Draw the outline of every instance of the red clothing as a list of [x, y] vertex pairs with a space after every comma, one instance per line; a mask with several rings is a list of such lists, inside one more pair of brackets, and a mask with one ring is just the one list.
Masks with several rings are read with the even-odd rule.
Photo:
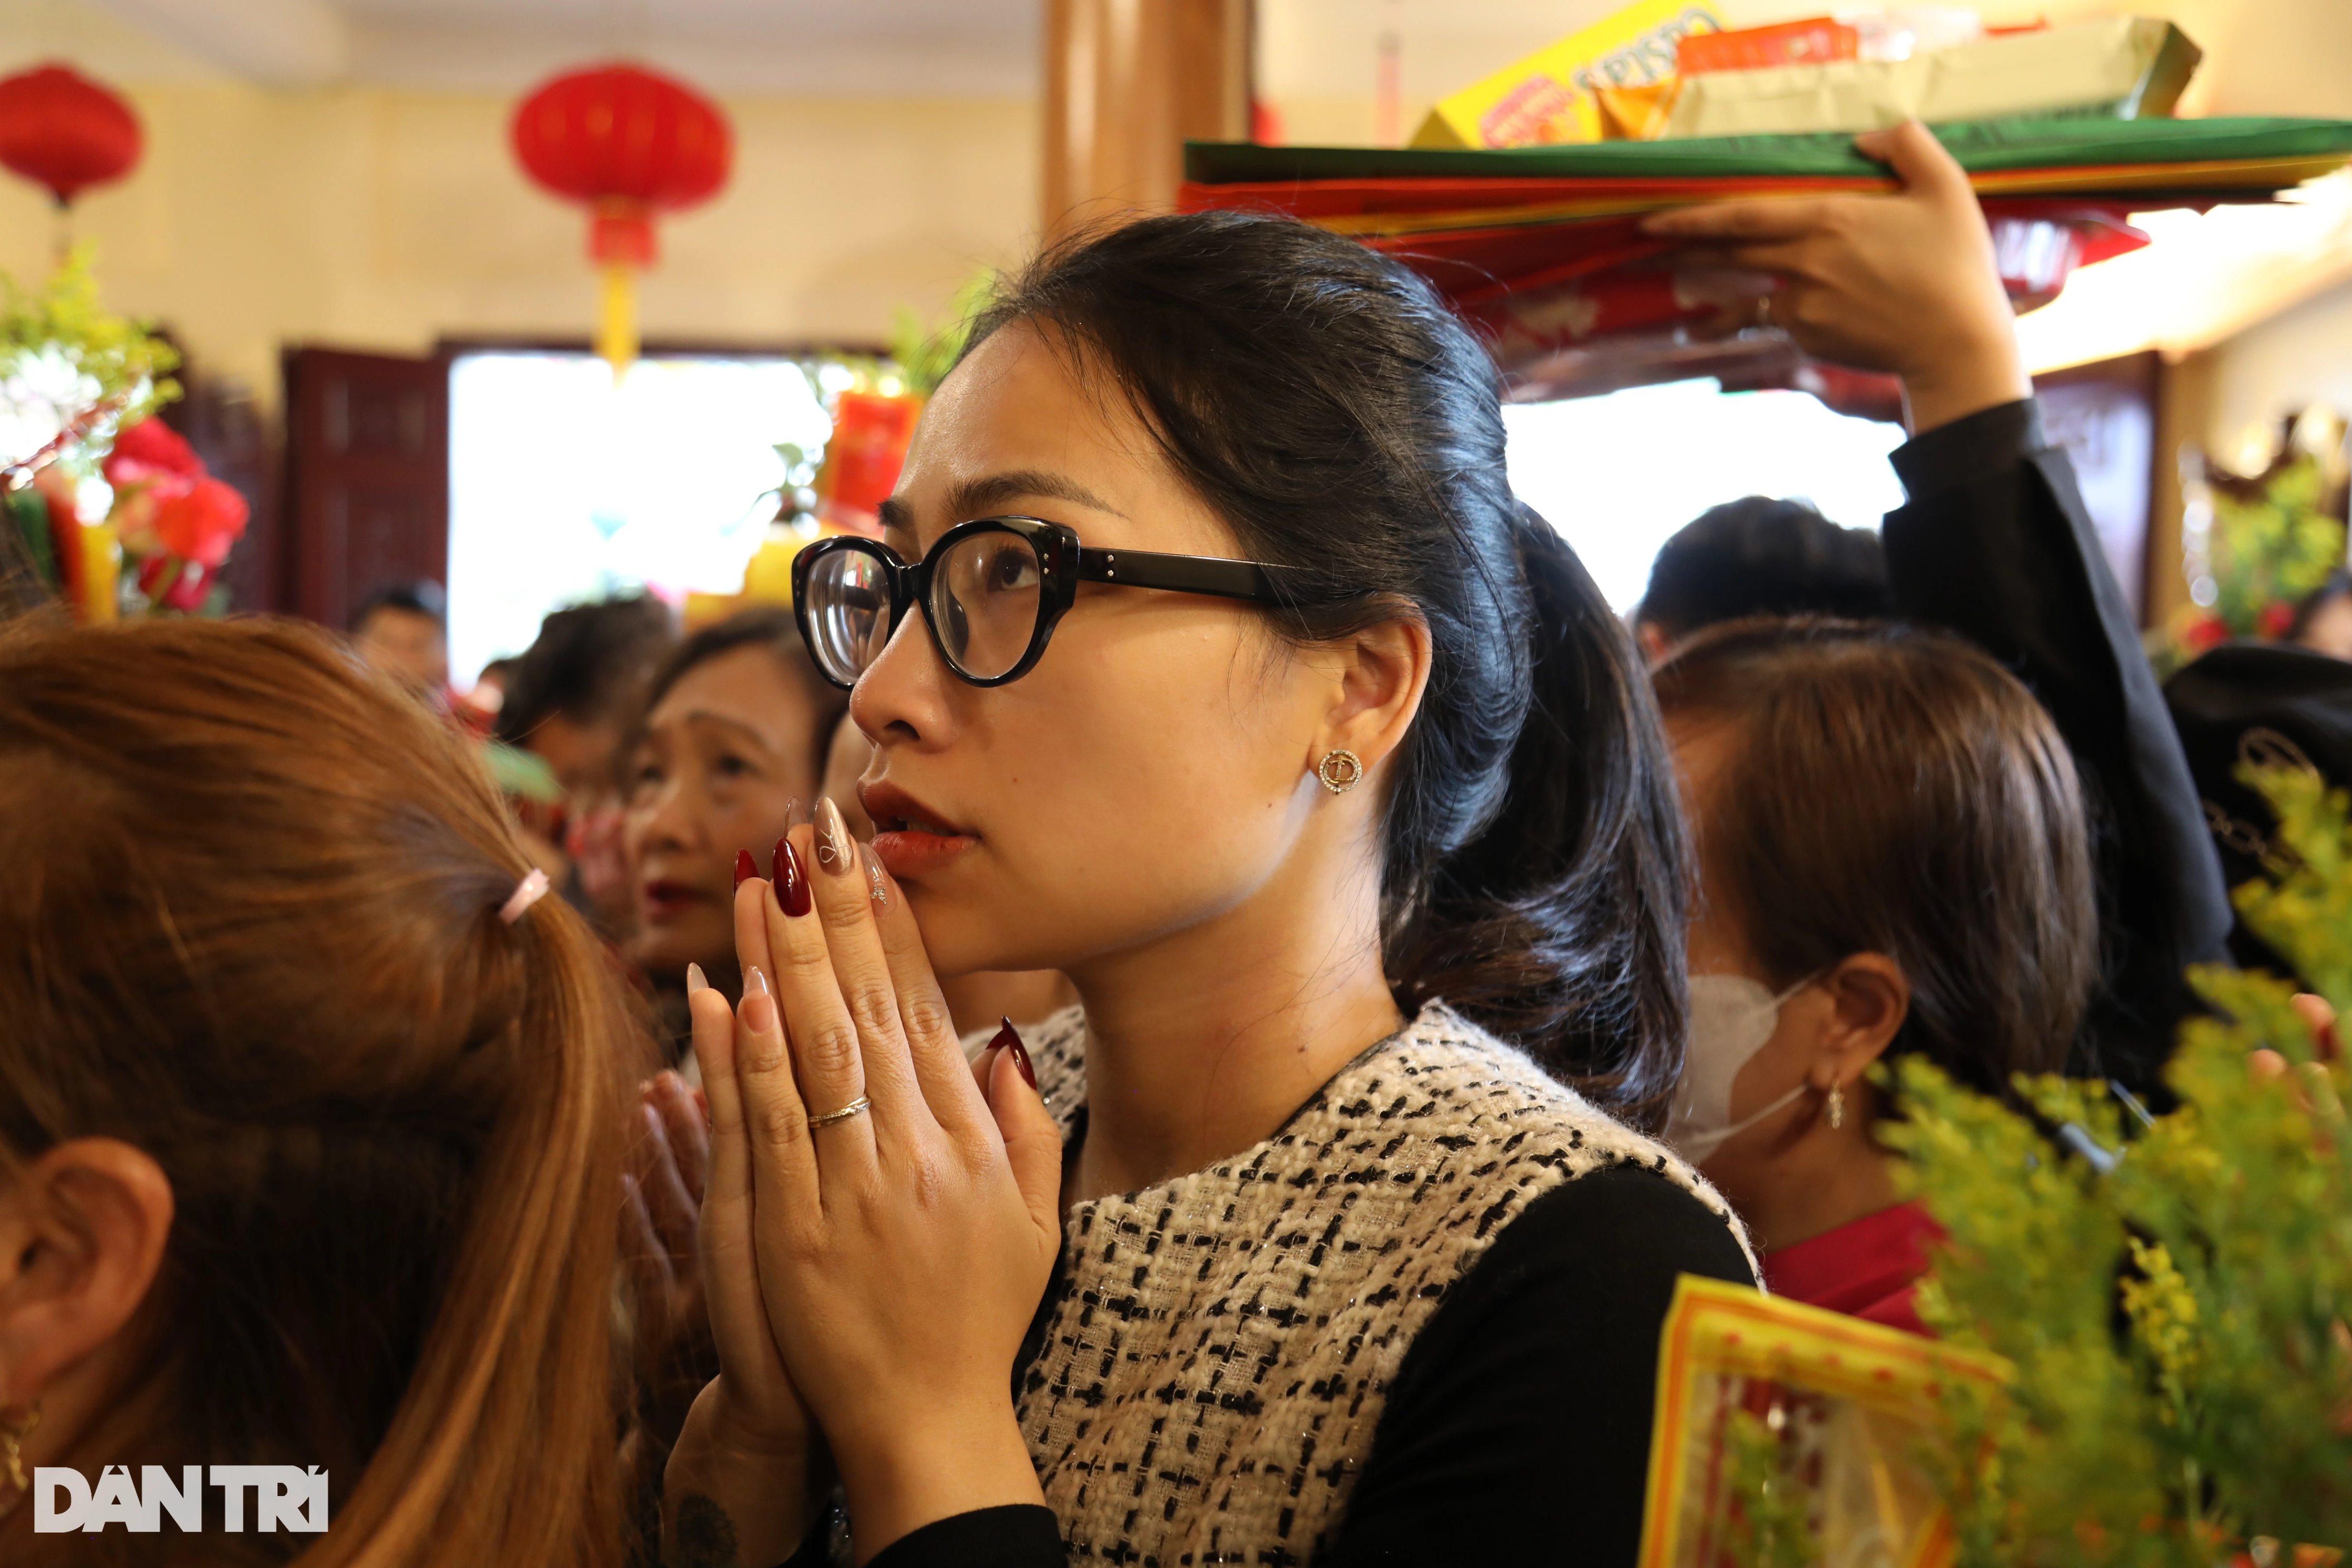
[[1919, 1202], [1891, 1206], [1850, 1222], [1832, 1230], [1763, 1256], [1763, 1274], [1768, 1289], [1775, 1295], [1926, 1336], [1931, 1334], [1916, 1314], [1916, 1284], [1929, 1268], [1928, 1247], [1943, 1239], [1946, 1234]]

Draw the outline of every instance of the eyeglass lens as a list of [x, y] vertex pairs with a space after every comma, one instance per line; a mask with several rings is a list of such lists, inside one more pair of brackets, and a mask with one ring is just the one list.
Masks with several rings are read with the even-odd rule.
[[[1027, 539], [1009, 531], [984, 531], [965, 536], [932, 557], [929, 611], [943, 655], [955, 668], [969, 678], [986, 680], [1007, 676], [1020, 662], [1034, 635], [1041, 609], [1042, 579], [1038, 556]], [[861, 549], [829, 552], [814, 564], [806, 587], [814, 654], [830, 678], [852, 684], [878, 658], [891, 634], [889, 588], [881, 563]]]
[[852, 683], [879, 655], [889, 636], [890, 591], [881, 563], [860, 549], [831, 552], [814, 562], [806, 587], [811, 653], [830, 678], [845, 684]]
[[984, 531], [961, 539], [934, 559], [929, 588], [931, 616], [945, 657], [967, 677], [991, 680], [1009, 673], [1020, 661], [1034, 637], [1040, 611], [1041, 575], [1037, 555], [1027, 539], [1014, 532]]

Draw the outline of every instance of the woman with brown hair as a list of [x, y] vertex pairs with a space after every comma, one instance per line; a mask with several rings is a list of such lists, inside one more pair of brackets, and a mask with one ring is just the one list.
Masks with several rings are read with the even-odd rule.
[[1915, 1051], [1981, 1092], [2008, 1097], [2013, 1075], [2058, 1071], [2096, 972], [2097, 927], [2084, 809], [2074, 763], [2052, 721], [2021, 684], [1979, 650], [1950, 636], [1890, 624], [1800, 619], [1730, 622], [1685, 643], [1654, 676], [1698, 851], [1700, 887], [1688, 936], [1693, 1036], [1667, 1139], [1729, 1198], [1763, 1247], [1766, 1281], [1779, 1294], [1919, 1331], [1910, 1300], [1934, 1223], [1917, 1205], [1897, 1205], [1889, 1161], [1871, 1132], [1885, 1104], [1865, 1074], [1885, 1053]]
[[[320, 636], [281, 625], [149, 621], [102, 629], [21, 629], [0, 638], [0, 1556], [22, 1563], [587, 1564], [614, 1562], [622, 1537], [614, 1460], [613, 1275], [623, 1115], [638, 1047], [596, 941], [530, 868], [488, 780], [446, 728]], [[320, 1467], [332, 1496], [326, 1534], [225, 1531], [227, 1492], [202, 1487], [203, 1532], [37, 1534], [22, 1484], [39, 1467], [72, 1468], [104, 1492], [107, 1466], [178, 1480], [185, 1465]]]

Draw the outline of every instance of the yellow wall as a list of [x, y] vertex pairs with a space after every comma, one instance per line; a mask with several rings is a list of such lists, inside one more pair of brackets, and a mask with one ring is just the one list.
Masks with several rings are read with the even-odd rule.
[[2279, 419], [2317, 403], [2352, 417], [2352, 285], [2347, 283], [2305, 301], [2237, 335], [2204, 355], [2212, 363], [2210, 400], [2200, 435], [2208, 451], [2225, 460], [2235, 461], [2255, 426], [2273, 431]]
[[[355, 88], [287, 92], [219, 79], [121, 84], [146, 126], [146, 160], [128, 181], [84, 197], [78, 232], [98, 242], [105, 296], [115, 308], [160, 318], [212, 372], [238, 376], [266, 401], [275, 400], [278, 347], [295, 341], [416, 353], [442, 335], [587, 336], [596, 300], [581, 215], [528, 184], [505, 144], [510, 97]], [[878, 342], [902, 301], [930, 316], [977, 266], [1017, 260], [1036, 229], [1039, 125], [1034, 103], [1003, 99], [727, 100], [739, 140], [733, 181], [709, 206], [663, 221], [663, 260], [644, 287], [641, 316], [646, 335], [744, 341]], [[0, 268], [26, 280], [47, 269], [54, 232], [44, 192], [0, 176]]]

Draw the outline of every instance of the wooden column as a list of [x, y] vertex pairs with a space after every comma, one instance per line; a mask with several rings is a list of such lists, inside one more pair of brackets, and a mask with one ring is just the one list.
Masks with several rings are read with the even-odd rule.
[[1048, 235], [1171, 207], [1181, 172], [1181, 144], [1187, 139], [1241, 140], [1249, 132], [1251, 0], [1047, 0], [1044, 227]]

